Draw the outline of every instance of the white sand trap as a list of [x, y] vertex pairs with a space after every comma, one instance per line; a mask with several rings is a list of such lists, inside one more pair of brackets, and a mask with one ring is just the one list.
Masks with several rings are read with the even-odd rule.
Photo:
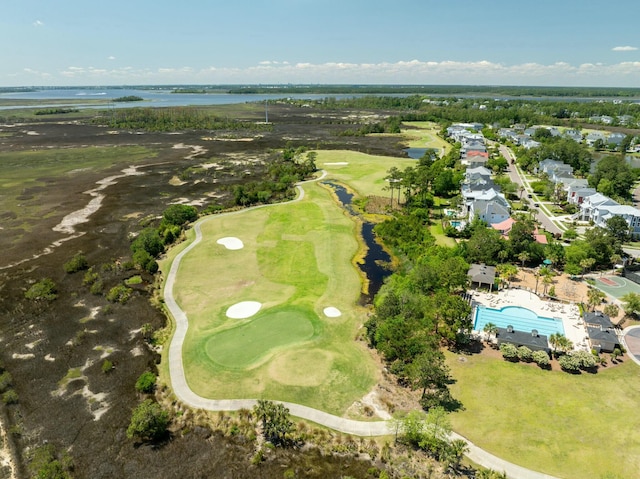
[[256, 314], [260, 310], [262, 303], [254, 301], [242, 301], [244, 302], [237, 303], [228, 308], [226, 315], [230, 318], [235, 319], [243, 319], [248, 318]]
[[334, 307], [328, 307], [323, 310], [324, 314], [328, 317], [340, 317], [341, 315], [341, 311]]
[[324, 163], [324, 165], [329, 166], [342, 166], [350, 164], [347, 162], [326, 162], [328, 163]]
[[217, 239], [217, 243], [222, 245], [226, 247], [227, 249], [232, 250], [238, 250], [243, 248], [244, 247], [243, 243], [239, 238], [233, 237], [225, 237], [218, 240]]

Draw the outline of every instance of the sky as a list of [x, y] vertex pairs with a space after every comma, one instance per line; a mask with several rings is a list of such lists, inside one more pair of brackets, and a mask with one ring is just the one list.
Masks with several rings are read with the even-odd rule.
[[184, 0], [180, 2], [164, 0], [0, 0], [0, 86], [152, 85], [173, 84], [400, 84], [586, 86], [640, 87], [640, 3], [636, 0], [611, 0], [607, 2], [588, 2], [584, 0], [540, 0], [525, 2], [498, 0]]

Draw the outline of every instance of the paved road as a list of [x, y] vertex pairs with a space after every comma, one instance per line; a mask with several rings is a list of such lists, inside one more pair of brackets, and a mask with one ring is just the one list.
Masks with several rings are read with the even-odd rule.
[[[182, 259], [202, 241], [201, 225], [209, 220], [217, 218], [222, 215], [215, 215], [199, 220], [194, 227], [196, 237], [192, 243], [177, 255], [172, 264], [165, 283], [164, 295], [165, 303], [175, 321], [175, 331], [169, 347], [169, 368], [172, 387], [177, 398], [191, 407], [213, 411], [232, 411], [245, 408], [250, 409], [256, 404], [257, 399], [242, 399], [218, 400], [201, 397], [191, 390], [185, 377], [182, 354], [182, 346], [189, 326], [187, 315], [178, 305], [173, 294], [176, 277]], [[299, 404], [283, 402], [292, 415], [344, 433], [360, 436], [376, 436], [395, 434], [391, 421], [357, 421], [336, 416]], [[464, 439], [469, 449], [467, 455], [471, 460], [485, 467], [506, 473], [509, 478], [518, 479], [557, 479], [555, 477], [529, 470], [501, 459], [485, 451], [457, 433], [451, 432], [451, 439]], [[294, 201], [300, 201], [304, 196], [304, 191], [301, 185], [297, 185], [299, 195]], [[229, 215], [241, 214], [252, 208], [224, 214]], [[275, 205], [262, 205], [255, 208], [274, 206]], [[324, 178], [324, 174], [319, 179]]]
[[[507, 160], [509, 164], [507, 171], [512, 182], [516, 183], [519, 187], [524, 186], [525, 190], [523, 193], [523, 198], [528, 194], [532, 194], [532, 189], [527, 179], [520, 175], [515, 163], [516, 157], [510, 149], [504, 145], [500, 145], [499, 150], [501, 153]], [[533, 206], [533, 198], [530, 201], [531, 206], [530, 210], [536, 219], [544, 229], [554, 234], [558, 233], [562, 233], [562, 231], [552, 220], [543, 209]]]

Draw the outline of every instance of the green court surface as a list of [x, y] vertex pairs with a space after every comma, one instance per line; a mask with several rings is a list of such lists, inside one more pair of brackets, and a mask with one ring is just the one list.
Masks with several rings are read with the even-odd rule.
[[640, 286], [629, 279], [617, 276], [604, 276], [595, 279], [595, 286], [601, 290], [617, 299], [621, 299], [625, 295], [629, 293], [636, 293], [640, 294]]

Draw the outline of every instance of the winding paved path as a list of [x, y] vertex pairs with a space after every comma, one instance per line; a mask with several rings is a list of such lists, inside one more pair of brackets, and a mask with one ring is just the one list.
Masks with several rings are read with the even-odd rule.
[[[182, 347], [188, 328], [188, 319], [186, 313], [180, 308], [175, 299], [173, 293], [177, 273], [182, 259], [187, 254], [202, 241], [201, 225], [205, 222], [223, 215], [231, 215], [243, 213], [251, 209], [267, 207], [275, 205], [262, 205], [255, 207], [209, 217], [197, 222], [194, 227], [196, 238], [189, 246], [179, 253], [173, 261], [165, 283], [164, 294], [165, 303], [175, 320], [176, 328], [169, 347], [169, 367], [172, 387], [178, 399], [191, 407], [213, 411], [232, 411], [245, 408], [250, 409], [256, 404], [257, 399], [241, 399], [219, 400], [204, 398], [194, 393], [188, 385], [185, 375], [182, 356]], [[376, 421], [370, 422], [347, 419], [305, 406], [284, 401], [282, 404], [289, 409], [292, 415], [344, 433], [360, 436], [378, 436], [395, 434], [392, 423], [387, 421]], [[467, 457], [478, 464], [500, 472], [504, 471], [510, 479], [557, 479], [555, 477], [529, 470], [501, 459], [481, 449], [465, 438], [452, 431], [450, 439], [462, 439], [467, 443], [468, 449]], [[298, 201], [304, 198], [304, 190], [300, 184], [296, 186], [300, 194], [292, 201]], [[317, 181], [325, 177], [326, 171], [322, 176], [312, 181]]]

